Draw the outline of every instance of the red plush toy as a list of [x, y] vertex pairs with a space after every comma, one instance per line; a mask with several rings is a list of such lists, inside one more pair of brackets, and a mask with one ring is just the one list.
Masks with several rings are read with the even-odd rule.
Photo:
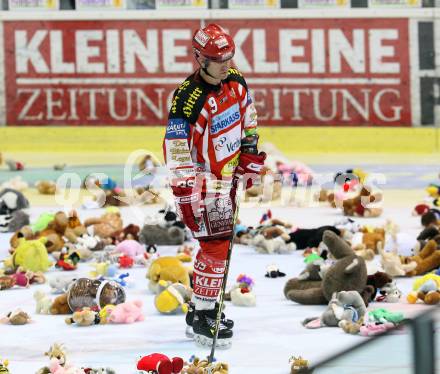
[[134, 263], [134, 261], [131, 257], [124, 255], [120, 257], [119, 257], [118, 261], [121, 268], [129, 268], [133, 267]]
[[170, 360], [167, 356], [159, 353], [154, 353], [143, 357], [138, 361], [137, 366], [138, 370], [146, 371], [147, 373], [162, 374], [176, 374], [180, 373], [183, 368], [184, 363], [182, 358], [178, 357], [174, 357]]

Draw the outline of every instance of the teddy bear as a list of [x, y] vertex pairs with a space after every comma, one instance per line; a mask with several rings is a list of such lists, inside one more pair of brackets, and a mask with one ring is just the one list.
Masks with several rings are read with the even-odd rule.
[[406, 274], [413, 271], [417, 267], [417, 263], [414, 261], [410, 261], [404, 264], [402, 263], [401, 259], [397, 253], [397, 248], [390, 252], [386, 252], [379, 246], [379, 253], [381, 257], [381, 265], [385, 273], [392, 277], [402, 276], [406, 276]]
[[54, 299], [50, 308], [50, 313], [55, 315], [60, 314], [71, 314], [72, 310], [69, 306], [67, 299], [67, 293], [64, 293]]
[[258, 198], [258, 202], [265, 202], [274, 201], [280, 199], [283, 185], [281, 176], [269, 168], [267, 167], [263, 167], [259, 178], [257, 179], [259, 183], [254, 183], [250, 188], [246, 189], [245, 194], [245, 201], [249, 201], [251, 197], [252, 198]]
[[289, 242], [290, 237], [287, 233], [283, 233], [283, 234], [277, 237], [273, 238], [267, 238], [262, 234], [257, 234], [249, 243], [258, 253], [271, 254], [277, 253], [280, 254], [290, 253], [296, 249], [296, 244]]
[[189, 271], [182, 263], [179, 259], [173, 256], [160, 256], [152, 262], [147, 272], [146, 277], [150, 281], [148, 286], [151, 292], [157, 295], [158, 291], [158, 287], [157, 286], [160, 280], [169, 281], [173, 283], [180, 283], [185, 286], [190, 287], [190, 280]]
[[139, 237], [140, 227], [137, 225], [133, 224], [129, 224], [129, 225], [125, 227], [121, 230], [114, 232], [114, 233], [111, 237], [112, 241], [113, 242], [111, 243], [116, 245], [125, 240], [132, 240], [139, 241]]
[[185, 232], [184, 228], [177, 226], [173, 225], [164, 227], [158, 224], [144, 224], [140, 232], [139, 237], [139, 241], [144, 244], [148, 246], [159, 245], [180, 245], [184, 243], [185, 239]]
[[255, 283], [252, 278], [247, 276], [241, 273], [237, 278], [237, 285], [230, 290], [229, 297], [233, 305], [238, 306], [244, 306], [248, 307], [252, 306], [256, 306], [256, 297], [252, 289]]
[[56, 358], [53, 358], [50, 363], [49, 369], [51, 374], [85, 374], [84, 370], [79, 368], [74, 367], [70, 365], [66, 365], [64, 366], [60, 365], [60, 364]]
[[388, 283], [381, 287], [379, 292], [380, 294], [376, 299], [376, 301], [383, 302], [391, 303], [395, 303], [399, 302], [402, 295], [402, 293], [398, 287], [395, 281], [392, 281]]
[[29, 203], [28, 199], [24, 195], [24, 194], [19, 191], [9, 188], [5, 188], [0, 191], [0, 216], [10, 214], [17, 211], [29, 208]]
[[217, 362], [209, 363], [208, 359], [204, 359], [202, 360], [197, 357], [195, 357], [187, 363], [186, 362], [181, 374], [206, 374], [210, 373], [215, 374], [229, 374], [229, 369], [228, 364], [223, 362]]
[[32, 321], [29, 315], [25, 312], [20, 309], [18, 309], [11, 312], [10, 312], [4, 317], [0, 319], [0, 323], [6, 324], [8, 323], [12, 325], [23, 325], [28, 323]]
[[139, 321], [144, 321], [144, 316], [142, 312], [142, 307], [143, 303], [139, 300], [135, 300], [133, 301], [128, 301], [117, 305], [112, 309], [108, 318], [108, 323], [133, 323]]
[[369, 302], [374, 301], [379, 291], [380, 290], [388, 284], [390, 284], [393, 280], [387, 273], [378, 271], [373, 274], [367, 276], [367, 286], [372, 286], [371, 293], [368, 294], [368, 296], [363, 295], [366, 306], [368, 306]]
[[432, 305], [438, 304], [440, 301], [440, 276], [430, 273], [416, 280], [413, 285], [413, 290], [407, 297], [407, 301], [412, 304], [416, 303], [418, 299], [422, 300], [425, 304]]
[[132, 258], [135, 258], [139, 256], [143, 256], [145, 253], [145, 247], [137, 241], [135, 240], [128, 239], [123, 241], [116, 245], [115, 251], [120, 253], [120, 254], [128, 256]]
[[22, 272], [18, 269], [16, 273], [10, 274], [8, 275], [0, 276], [0, 290], [10, 289], [11, 288], [15, 286], [24, 287], [29, 287], [30, 283], [30, 278], [26, 272]]
[[[3, 360], [0, 359], [0, 373], [5, 374], [10, 374], [10, 372], [8, 368], [9, 365], [9, 361], [7, 359]], [[0, 165], [1, 163], [1, 153], [0, 155]]]
[[123, 229], [123, 222], [119, 211], [111, 209], [107, 209], [107, 211], [99, 218], [90, 218], [85, 220], [84, 224], [87, 228], [90, 234], [98, 236], [103, 239], [110, 238], [117, 232]]
[[300, 250], [308, 248], [317, 248], [322, 241], [323, 234], [327, 230], [333, 231], [336, 234], [340, 236], [342, 231], [334, 226], [323, 226], [315, 228], [299, 228], [292, 232], [288, 234], [290, 238], [288, 241], [288, 243], [292, 242], [296, 244], [296, 249]]
[[407, 257], [401, 257], [402, 262], [406, 264], [411, 263], [416, 263], [416, 267], [412, 270], [406, 271], [406, 276], [422, 275], [428, 272], [440, 267], [440, 251], [438, 248], [438, 243], [434, 240], [429, 240], [423, 248], [418, 255]]
[[65, 323], [69, 325], [76, 323], [79, 326], [89, 326], [100, 323], [100, 320], [99, 313], [95, 311], [88, 307], [84, 307], [80, 309], [75, 311], [72, 316], [65, 319]]
[[[36, 238], [45, 237], [47, 240], [46, 246], [49, 253], [58, 252], [64, 247], [66, 241], [72, 243], [77, 243], [77, 238], [86, 232], [85, 228], [79, 221], [76, 211], [71, 211], [68, 216], [63, 212], [59, 211], [54, 215], [52, 220], [47, 223], [46, 227], [39, 231], [35, 235]], [[49, 220], [50, 215], [47, 216]]]
[[54, 294], [59, 294], [66, 293], [70, 285], [75, 279], [75, 277], [71, 276], [64, 276], [58, 275], [49, 279], [49, 285], [51, 288], [51, 293]]
[[55, 195], [56, 191], [56, 183], [53, 181], [46, 180], [43, 180], [35, 182], [35, 187], [40, 194], [47, 195]]
[[379, 193], [372, 194], [369, 187], [363, 185], [358, 195], [352, 198], [343, 199], [342, 204], [343, 214], [346, 216], [374, 217], [379, 217], [382, 213], [382, 208], [376, 207], [368, 207], [372, 203], [377, 203], [382, 201], [382, 195]]
[[21, 210], [18, 210], [8, 214], [0, 215], [0, 232], [15, 232], [19, 230], [30, 223], [29, 216], [28, 214]]
[[19, 240], [19, 244], [12, 255], [11, 260], [11, 264], [13, 268], [18, 268], [19, 266], [26, 270], [36, 272], [40, 271], [45, 272], [54, 264], [49, 260], [47, 250], [44, 244], [45, 244], [47, 240], [46, 238], [42, 238], [35, 240], [27, 240], [23, 238]]
[[316, 280], [301, 280], [297, 278], [290, 279], [286, 284], [284, 288], [284, 293], [286, 298], [298, 303], [305, 304], [327, 304], [334, 292], [347, 291], [357, 291], [361, 294], [366, 287], [367, 279], [367, 271], [364, 259], [356, 255], [348, 243], [332, 231], [328, 230], [324, 232], [323, 241], [336, 261], [325, 271], [322, 281]]
[[42, 290], [38, 290], [36, 291], [35, 291], [33, 296], [36, 302], [36, 313], [39, 314], [50, 314], [50, 309], [52, 305], [52, 301]]
[[158, 353], [153, 353], [146, 356], [141, 357], [137, 363], [137, 370], [154, 373], [161, 374], [177, 374], [181, 373], [184, 364], [183, 360], [179, 357], [174, 357], [170, 359], [168, 356]]
[[168, 281], [160, 280], [158, 283], [158, 293], [155, 297], [154, 304], [156, 308], [160, 313], [167, 314], [174, 314], [180, 312], [186, 313], [188, 310], [188, 303], [190, 302], [192, 294], [192, 290], [188, 287], [180, 283], [172, 283]]
[[328, 326], [329, 327], [335, 327], [340, 325], [341, 321], [348, 321], [355, 322], [364, 316], [367, 310], [362, 296], [356, 291], [341, 291], [336, 293], [334, 293], [326, 309], [320, 317], [316, 317], [308, 318], [303, 321], [303, 325], [307, 328], [316, 328]]

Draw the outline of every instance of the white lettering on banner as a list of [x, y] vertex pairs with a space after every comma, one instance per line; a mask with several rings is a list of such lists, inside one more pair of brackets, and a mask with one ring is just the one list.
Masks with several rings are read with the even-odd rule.
[[[166, 118], [175, 88], [197, 66], [192, 56], [191, 39], [192, 31], [199, 23], [194, 20], [176, 20], [171, 28], [162, 20], [122, 22], [118, 20], [89, 20], [70, 22], [55, 20], [47, 31], [40, 21], [23, 21], [5, 23], [5, 48], [13, 53], [5, 53], [6, 73], [9, 79], [6, 89], [7, 122], [11, 124], [117, 124], [158, 125]], [[404, 19], [340, 19], [336, 22], [326, 19], [277, 20], [268, 19], [253, 27], [252, 22], [232, 19], [223, 20], [235, 41], [236, 51], [234, 62], [243, 74], [252, 92], [260, 124], [283, 125], [338, 124], [409, 125], [411, 121], [409, 70], [408, 22]], [[224, 133], [234, 129], [237, 116], [235, 111], [216, 118], [212, 131], [217, 135], [216, 158], [223, 159], [234, 153], [239, 145], [239, 134], [230, 139], [221, 139]], [[174, 153], [175, 162], [188, 164], [187, 158]]]
[[48, 73], [49, 69], [39, 49], [48, 32], [45, 30], [40, 30], [36, 31], [30, 41], [28, 42], [26, 31], [16, 30], [15, 33], [15, 37], [16, 69], [17, 73], [28, 73], [28, 63], [31, 63], [37, 73]]
[[393, 113], [393, 117], [386, 117], [383, 112], [381, 108], [381, 100], [382, 96], [388, 93], [393, 95], [398, 98], [400, 98], [400, 93], [398, 90], [392, 89], [384, 89], [379, 92], [375, 97], [373, 101], [373, 107], [376, 114], [381, 120], [389, 122], [399, 120], [400, 118], [402, 107], [398, 106], [392, 106], [391, 109]]
[[237, 66], [240, 66], [240, 70], [244, 73], [252, 72], [252, 68], [241, 48], [243, 44], [251, 33], [251, 30], [246, 28], [241, 29], [234, 35], [235, 49], [234, 61], [236, 62]]
[[[119, 91], [115, 88], [100, 89], [96, 88], [76, 89], [74, 88], [66, 90], [55, 88], [35, 89], [21, 88], [16, 92], [20, 100], [25, 99], [24, 103], [18, 115], [18, 119], [31, 121], [34, 120], [78, 120], [77, 106], [78, 98], [79, 97], [88, 99], [88, 105], [81, 108], [86, 111], [84, 119], [91, 120], [97, 120], [97, 98], [102, 95], [105, 99], [106, 107], [111, 118], [118, 121], [126, 121], [130, 116], [135, 115], [135, 118], [141, 120], [145, 118], [145, 109], [151, 111], [159, 119], [163, 119], [164, 105], [163, 95], [164, 89], [160, 88], [155, 89], [157, 104], [139, 88], [127, 88]], [[45, 102], [42, 106], [37, 105], [37, 100]], [[38, 106], [39, 110], [38, 115], [30, 114], [36, 112]], [[123, 111], [125, 107], [125, 113], [118, 113]], [[134, 101], [137, 105], [131, 105]]]
[[397, 29], [388, 29], [376, 30], [372, 29], [370, 32], [370, 66], [371, 72], [376, 73], [400, 73], [400, 64], [398, 63], [386, 62], [388, 63], [382, 62], [382, 57], [396, 57], [395, 55], [394, 46], [385, 46], [381, 44], [385, 40], [397, 40], [399, 36]]
[[120, 73], [120, 57], [119, 59], [120, 51], [119, 34], [118, 30], [106, 30], [106, 39], [107, 61], [108, 62], [107, 71], [109, 73]]
[[172, 29], [168, 30], [163, 30], [163, 60], [165, 71], [170, 72], [186, 72], [190, 73], [192, 70], [192, 63], [188, 62], [189, 63], [177, 62], [176, 59], [178, 57], [184, 57], [188, 55], [188, 48], [185, 46], [180, 46], [176, 45], [176, 40], [191, 40], [191, 35], [190, 30], [186, 29]]
[[52, 49], [51, 58], [51, 69], [53, 73], [58, 73], [62, 74], [75, 73], [75, 68], [74, 63], [70, 63], [64, 62], [63, 57], [63, 45], [62, 32], [58, 30], [53, 30], [55, 31], [50, 32], [50, 44]]
[[157, 30], [146, 30], [146, 45], [141, 39], [138, 33], [134, 30], [123, 30], [124, 62], [124, 72], [129, 73], [134, 73], [136, 70], [136, 57], [138, 59], [146, 71], [154, 73], [158, 71], [159, 67], [158, 38]]
[[329, 32], [329, 42], [332, 47], [330, 50], [330, 69], [332, 73], [339, 73], [342, 71], [341, 64], [341, 57], [343, 56], [353, 72], [362, 73], [366, 71], [365, 66], [365, 61], [364, 30], [356, 29], [353, 30], [353, 42], [351, 45], [342, 31], [338, 29], [331, 29]]
[[[314, 117], [321, 121], [326, 122], [333, 120], [338, 116], [345, 121], [352, 121], [354, 114], [367, 121], [371, 120], [371, 115], [370, 108], [373, 107], [373, 113], [384, 121], [390, 122], [399, 120], [402, 106], [390, 106], [382, 97], [387, 94], [391, 94], [395, 97], [399, 97], [399, 91], [392, 89], [384, 89], [380, 90], [376, 93], [372, 93], [371, 89], [362, 89], [358, 91], [362, 94], [362, 99], [358, 100], [348, 89], [331, 89], [327, 90], [319, 89], [309, 89], [305, 88], [295, 89], [286, 88], [281, 91], [277, 89], [271, 89], [268, 95], [268, 89], [260, 89], [252, 90], [254, 95], [259, 100], [254, 103], [260, 106], [259, 112], [269, 120], [273, 120], [275, 115], [279, 118], [280, 110], [280, 93], [283, 95], [292, 95], [292, 112], [290, 119], [298, 121], [306, 119], [304, 111], [310, 116], [310, 112], [306, 103], [305, 105], [305, 99], [312, 103]], [[267, 112], [265, 105], [273, 107], [274, 113]], [[386, 112], [392, 112], [392, 116], [388, 117], [384, 115], [384, 108], [388, 108]], [[272, 96], [273, 104], [267, 104]], [[287, 120], [286, 116], [281, 119]]]
[[296, 46], [292, 45], [292, 41], [297, 40], [306, 40], [308, 36], [308, 30], [302, 29], [293, 30], [291, 29], [281, 29], [280, 32], [280, 41], [281, 45], [280, 54], [280, 71], [284, 73], [309, 73], [309, 63], [303, 62], [292, 62], [292, 57], [305, 57], [305, 50], [304, 46]]
[[[123, 73], [134, 73], [144, 71], [156, 74], [162, 67], [164, 72], [175, 73], [190, 73], [193, 68], [192, 62], [178, 61], [190, 57], [192, 52], [188, 45], [192, 32], [188, 29], [163, 29], [161, 39], [156, 28], [145, 31], [145, 42], [136, 30], [120, 30], [110, 29], [105, 31], [101, 30], [75, 30], [75, 62], [65, 61], [63, 43], [64, 31], [56, 30], [38, 30], [29, 37], [28, 31], [15, 30], [16, 58], [16, 73], [29, 73], [30, 64], [37, 74], [56, 73], [68, 74], [87, 73], [121, 73], [121, 58], [119, 36], [122, 31]], [[383, 74], [400, 72], [400, 62], [383, 60], [397, 59], [395, 46], [384, 43], [400, 39], [398, 29], [353, 29], [348, 32], [341, 29], [280, 29], [278, 37], [279, 46], [278, 61], [268, 62], [268, 50], [273, 47], [266, 44], [266, 30], [244, 28], [238, 30], [234, 36], [236, 46], [235, 61], [243, 73], [294, 73], [298, 74], [321, 73], [341, 73], [343, 59], [352, 73], [367, 73], [368, 65], [371, 73]], [[253, 56], [252, 63], [247, 59], [243, 50], [244, 45], [248, 43], [252, 35]], [[41, 47], [49, 38], [48, 61], [43, 56]], [[159, 40], [161, 40], [163, 55], [160, 62]], [[136, 61], [140, 61], [141, 71], [136, 65]], [[366, 56], [369, 56], [369, 64], [366, 63]], [[306, 57], [310, 49], [310, 58]], [[105, 40], [105, 46], [100, 44]]]
[[103, 39], [103, 32], [99, 30], [80, 30], [76, 32], [75, 44], [77, 48], [76, 51], [76, 59], [77, 69], [78, 73], [104, 73], [105, 71], [104, 63], [100, 62], [90, 62], [89, 59], [95, 57], [100, 57], [100, 47], [90, 45], [88, 41], [99, 41]]
[[263, 73], [273, 73], [278, 71], [279, 67], [277, 62], [267, 62], [266, 45], [266, 34], [264, 29], [254, 29], [253, 32], [253, 41], [254, 49], [253, 47], [254, 55], [254, 61], [255, 71]]

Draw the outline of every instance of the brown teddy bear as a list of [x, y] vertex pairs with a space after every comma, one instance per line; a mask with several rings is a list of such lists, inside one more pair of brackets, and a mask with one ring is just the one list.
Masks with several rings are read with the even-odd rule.
[[67, 218], [67, 226], [65, 230], [64, 235], [70, 242], [74, 244], [78, 242], [78, 238], [87, 233], [87, 230], [85, 225], [83, 225], [79, 219], [77, 212], [73, 209], [69, 214]]
[[99, 218], [90, 218], [85, 220], [84, 224], [87, 228], [91, 227], [93, 231], [93, 235], [96, 235], [103, 239], [107, 238], [111, 238], [115, 233], [123, 229], [123, 222], [119, 211], [110, 210], [105, 213]]
[[89, 326], [100, 323], [100, 320], [99, 313], [94, 311], [88, 307], [84, 307], [84, 308], [74, 312], [72, 316], [65, 319], [66, 324], [70, 325], [74, 323], [75, 323], [79, 326]]
[[72, 313], [72, 311], [69, 306], [67, 300], [67, 293], [65, 293], [55, 298], [50, 308], [50, 313], [53, 314], [68, 314]]
[[56, 191], [56, 183], [52, 181], [44, 180], [40, 181], [35, 182], [35, 186], [40, 194], [47, 195], [55, 195]]
[[362, 243], [365, 247], [366, 249], [370, 249], [374, 251], [376, 255], [380, 252], [378, 252], [379, 245], [384, 245], [385, 241], [385, 229], [383, 228], [375, 228], [371, 233], [368, 229], [364, 227], [359, 230], [363, 233], [362, 238]]
[[343, 212], [345, 216], [375, 217], [381, 216], [382, 212], [382, 208], [373, 207], [369, 207], [369, 204], [378, 202], [382, 201], [382, 195], [379, 193], [372, 194], [369, 187], [363, 186], [359, 194], [352, 198], [343, 200], [342, 204]]
[[112, 243], [113, 244], [118, 244], [125, 240], [132, 240], [139, 241], [139, 237], [140, 227], [134, 224], [130, 224], [121, 230], [114, 232], [112, 236], [111, 235]]
[[261, 173], [261, 181], [255, 184], [250, 188], [245, 191], [245, 201], [249, 201], [250, 198], [254, 198], [258, 197], [260, 201], [268, 202], [269, 201], [274, 201], [280, 199], [282, 190], [282, 182], [280, 178], [270, 169], [264, 166]]
[[10, 244], [11, 248], [10, 252], [12, 253], [14, 249], [18, 247], [19, 245], [19, 239], [23, 238], [27, 240], [31, 240], [36, 238], [30, 226], [23, 226], [22, 228], [14, 233], [10, 240]]
[[406, 273], [407, 276], [421, 275], [440, 267], [440, 251], [438, 248], [438, 243], [434, 240], [429, 240], [423, 248], [418, 255], [414, 256], [401, 257], [402, 264], [407, 264], [414, 261], [418, 264], [415, 269], [411, 271]]

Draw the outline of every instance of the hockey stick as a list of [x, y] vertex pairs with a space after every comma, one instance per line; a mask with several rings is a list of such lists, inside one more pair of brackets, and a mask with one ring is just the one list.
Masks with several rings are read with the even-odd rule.
[[214, 357], [215, 349], [218, 336], [223, 306], [224, 301], [224, 297], [229, 270], [229, 266], [231, 257], [232, 250], [235, 234], [235, 227], [238, 216], [239, 206], [238, 192], [239, 188], [239, 183], [237, 183], [237, 190], [236, 194], [235, 199], [236, 208], [234, 214], [232, 228], [232, 232], [230, 240], [225, 266], [225, 270], [223, 278], [222, 286], [220, 291], [219, 306], [216, 317], [216, 321], [215, 328], [213, 335], [213, 341], [210, 354], [208, 358], [208, 364], [212, 364]]

